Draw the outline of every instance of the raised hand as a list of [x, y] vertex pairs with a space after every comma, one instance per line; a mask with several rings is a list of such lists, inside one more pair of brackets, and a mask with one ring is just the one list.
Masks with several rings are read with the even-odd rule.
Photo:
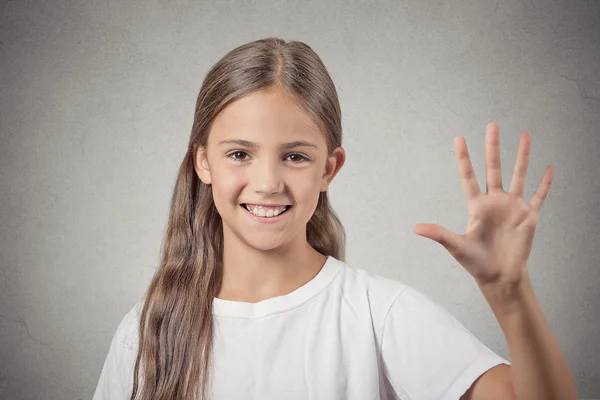
[[532, 198], [527, 203], [522, 199], [530, 151], [530, 134], [526, 132], [521, 133], [518, 153], [509, 191], [505, 192], [502, 185], [502, 180], [499, 143], [499, 128], [497, 123], [492, 122], [487, 125], [486, 134], [486, 194], [481, 193], [472, 165], [464, 138], [459, 136], [454, 139], [454, 148], [457, 159], [460, 180], [467, 200], [468, 216], [467, 228], [465, 234], [457, 234], [437, 224], [417, 224], [414, 229], [415, 233], [440, 243], [475, 279], [480, 287], [503, 285], [518, 285], [524, 277], [528, 277], [527, 262], [530, 254], [539, 214], [553, 179], [554, 167], [550, 165], [546, 168], [542, 181]]

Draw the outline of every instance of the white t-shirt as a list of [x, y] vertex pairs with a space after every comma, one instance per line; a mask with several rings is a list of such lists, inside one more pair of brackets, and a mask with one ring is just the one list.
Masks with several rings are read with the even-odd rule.
[[[228, 399], [293, 400], [297, 399], [340, 400], [410, 399], [458, 400], [479, 376], [494, 366], [510, 363], [485, 346], [446, 310], [412, 287], [350, 266], [330, 256], [319, 273], [309, 282], [289, 294], [254, 303], [248, 303], [214, 299], [213, 311], [216, 321], [215, 334], [213, 391], [215, 400]], [[142, 303], [141, 299], [124, 317], [114, 336], [99, 379], [93, 400], [113, 400], [130, 399], [138, 338], [138, 324]]]

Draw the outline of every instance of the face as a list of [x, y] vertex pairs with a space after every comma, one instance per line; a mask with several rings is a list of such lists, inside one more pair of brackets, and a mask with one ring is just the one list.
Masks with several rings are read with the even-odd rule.
[[203, 183], [211, 185], [215, 205], [222, 218], [225, 241], [236, 240], [260, 250], [271, 250], [287, 244], [301, 245], [306, 243], [306, 225], [316, 209], [319, 193], [327, 190], [328, 186], [345, 161], [344, 149], [339, 147], [328, 157], [326, 140], [313, 121], [280, 90], [268, 92], [256, 92], [231, 104], [222, 111], [213, 122], [206, 148], [198, 149], [195, 160], [196, 171]]

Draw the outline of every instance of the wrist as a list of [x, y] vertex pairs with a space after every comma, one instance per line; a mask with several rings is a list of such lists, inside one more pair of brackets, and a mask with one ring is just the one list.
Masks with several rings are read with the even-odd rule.
[[504, 315], [518, 313], [522, 312], [527, 306], [528, 301], [535, 297], [533, 287], [529, 275], [525, 272], [519, 282], [509, 283], [492, 283], [484, 285], [478, 285], [482, 293], [495, 314], [497, 315]]

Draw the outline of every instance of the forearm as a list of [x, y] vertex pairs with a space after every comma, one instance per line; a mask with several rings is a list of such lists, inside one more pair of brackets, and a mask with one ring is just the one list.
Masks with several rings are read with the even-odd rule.
[[512, 367], [512, 379], [517, 400], [542, 400], [556, 399], [565, 400], [578, 399], [574, 382], [570, 370], [539, 304], [528, 275], [518, 288], [500, 290], [496, 288], [482, 288], [483, 293], [499, 323], [508, 345]]

